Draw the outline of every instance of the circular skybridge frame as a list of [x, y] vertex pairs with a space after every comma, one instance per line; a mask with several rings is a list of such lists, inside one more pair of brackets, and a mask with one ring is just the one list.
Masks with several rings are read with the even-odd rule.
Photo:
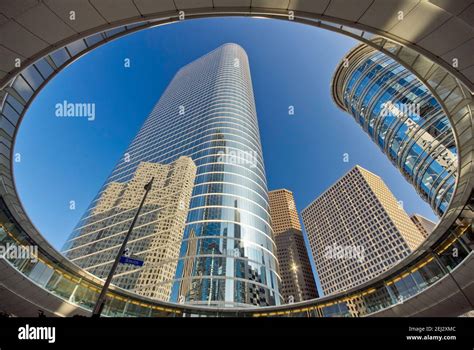
[[[466, 273], [472, 266], [472, 191], [473, 173], [472, 162], [473, 140], [472, 135], [473, 87], [468, 68], [456, 69], [444, 58], [395, 34], [397, 25], [406, 23], [407, 28], [398, 28], [400, 34], [413, 26], [413, 20], [393, 22], [399, 7], [407, 12], [407, 19], [422, 11], [431, 11], [433, 23], [424, 23], [434, 33], [443, 33], [448, 39], [450, 35], [436, 20], [451, 14], [443, 23], [453, 30], [466, 40], [466, 28], [461, 15], [472, 7], [467, 3], [462, 9], [450, 5], [450, 12], [425, 1], [400, 1], [390, 9], [379, 1], [360, 1], [357, 8], [358, 21], [351, 21], [347, 6], [338, 1], [278, 1], [252, 1], [260, 7], [238, 6], [241, 1], [225, 1], [234, 7], [200, 6], [198, 1], [176, 1], [178, 8], [136, 16], [134, 10], [145, 12], [137, 3], [144, 4], [139, 0], [132, 1], [122, 0], [110, 13], [106, 13], [108, 1], [98, 0], [87, 2], [79, 0], [77, 6], [91, 7], [108, 23], [89, 28], [64, 38], [57, 35], [56, 42], [43, 48], [37, 46], [27, 55], [21, 55], [22, 66], [8, 71], [1, 77], [0, 164], [0, 202], [1, 212], [0, 241], [20, 245], [38, 245], [40, 263], [36, 267], [25, 261], [0, 259], [0, 272], [4, 277], [0, 284], [0, 293], [10, 297], [12, 311], [18, 302], [40, 307], [52, 315], [89, 314], [103, 281], [84, 271], [66, 259], [45, 240], [28, 218], [17, 195], [13, 174], [13, 147], [17, 131], [22, 119], [33, 100], [43, 87], [63, 68], [91, 50], [107, 42], [136, 31], [185, 19], [218, 16], [249, 16], [289, 20], [331, 30], [353, 37], [393, 57], [421, 79], [441, 104], [452, 125], [458, 151], [457, 185], [451, 203], [435, 230], [422, 246], [405, 260], [374, 280], [347, 292], [304, 302], [276, 307], [240, 309], [217, 309], [157, 302], [115, 287], [111, 288], [105, 314], [112, 316], [179, 316], [196, 315], [235, 316], [362, 316], [375, 314], [382, 315], [424, 315], [437, 308], [436, 302], [417, 304], [419, 298], [427, 295], [436, 288], [445, 292], [452, 309], [444, 314], [458, 314], [471, 308], [474, 291], [473, 277]], [[60, 18], [59, 1], [45, 1], [21, 12], [18, 6], [29, 2], [17, 1], [18, 18], [11, 19], [24, 30], [29, 11], [48, 11]], [[429, 267], [433, 276], [406, 289], [395, 288], [396, 284], [404, 283]], [[362, 23], [369, 13], [377, 23], [382, 18], [394, 28], [392, 32]], [[446, 253], [454, 247], [461, 252], [460, 259], [446, 260]], [[470, 47], [470, 38], [458, 47], [461, 57], [466, 44]], [[17, 310], [18, 314], [28, 315], [28, 309]], [[0, 44], [5, 49], [5, 38], [0, 38]], [[432, 14], [435, 7], [441, 10], [437, 15]], [[311, 9], [322, 9], [320, 13], [307, 11]], [[65, 24], [62, 18], [57, 30]], [[50, 28], [55, 24], [44, 25]]]

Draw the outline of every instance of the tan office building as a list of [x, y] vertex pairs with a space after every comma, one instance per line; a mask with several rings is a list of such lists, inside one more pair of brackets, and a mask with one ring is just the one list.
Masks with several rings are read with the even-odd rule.
[[145, 263], [142, 267], [120, 263], [112, 283], [121, 287], [151, 298], [168, 301], [169, 299], [178, 261], [181, 244], [197, 167], [191, 158], [182, 156], [169, 165], [149, 162], [141, 162], [128, 182], [110, 182], [98, 199], [92, 214], [80, 229], [81, 235], [70, 239], [70, 246], [63, 252], [69, 259], [86, 270], [105, 279], [144, 194], [144, 186], [154, 176], [153, 185], [143, 206], [127, 246], [128, 254]]
[[272, 223], [272, 228], [275, 235], [277, 235], [290, 229], [302, 230], [292, 191], [285, 189], [279, 189], [277, 190], [269, 191], [270, 212]]
[[370, 280], [388, 269], [411, 253], [424, 240], [423, 236], [397, 201], [389, 189], [380, 177], [357, 165], [334, 184], [302, 211], [303, 222], [307, 233], [323, 292], [327, 295], [347, 290]]
[[419, 214], [413, 214], [410, 218], [425, 238], [427, 238], [432, 232], [435, 228], [437, 224], [434, 222], [430, 220]]
[[272, 226], [275, 236], [275, 243], [277, 247], [277, 256], [279, 263], [279, 269], [282, 283], [281, 288], [281, 292], [285, 303], [295, 302], [317, 298], [318, 294], [311, 266], [294, 199], [292, 192], [285, 189], [280, 189], [269, 192], [269, 201]]

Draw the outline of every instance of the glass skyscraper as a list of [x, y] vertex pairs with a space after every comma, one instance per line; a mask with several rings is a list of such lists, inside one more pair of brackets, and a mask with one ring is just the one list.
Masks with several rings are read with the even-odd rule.
[[456, 144], [450, 123], [442, 108], [430, 91], [415, 75], [387, 55], [376, 50], [367, 45], [363, 44], [353, 49], [338, 66], [333, 80], [332, 93], [335, 101], [339, 107], [351, 114], [371, 138], [398, 168], [409, 182], [413, 184], [423, 199], [427, 201], [438, 215], [442, 215], [447, 208], [454, 190], [456, 180], [457, 158]]
[[[178, 261], [168, 263], [176, 268], [174, 279], [161, 283], [172, 283], [169, 301], [222, 307], [278, 305], [281, 301], [279, 286], [280, 281], [270, 220], [266, 179], [248, 59], [244, 50], [236, 44], [225, 44], [182, 68], [177, 72], [138, 133], [118, 163], [70, 238], [63, 250], [67, 256], [77, 249], [85, 225], [91, 225], [91, 214], [109, 183], [129, 181], [141, 162], [170, 164], [182, 156], [188, 156], [196, 163], [197, 171]], [[89, 253], [99, 255], [107, 246]], [[112, 261], [108, 261], [104, 266], [111, 266]], [[144, 269], [153, 267], [144, 265]]]

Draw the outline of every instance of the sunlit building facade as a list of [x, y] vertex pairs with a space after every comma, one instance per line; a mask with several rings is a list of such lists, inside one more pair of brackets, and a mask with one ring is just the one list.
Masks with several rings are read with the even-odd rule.
[[312, 269], [295, 202], [292, 192], [286, 189], [277, 189], [269, 192], [269, 198], [271, 219], [277, 248], [277, 256], [279, 263], [279, 270], [281, 278], [281, 292], [285, 303], [290, 303], [313, 299], [318, 297], [317, 289]]
[[454, 190], [456, 179], [457, 153], [454, 136], [450, 123], [442, 108], [430, 91], [415, 75], [387, 55], [364, 44], [353, 49], [338, 66], [333, 79], [332, 92], [336, 105], [352, 115], [370, 137], [399, 169], [407, 180], [414, 185], [422, 198], [426, 200], [438, 215], [442, 215], [447, 208]]
[[414, 214], [410, 216], [410, 218], [425, 238], [426, 238], [432, 233], [436, 226], [436, 223], [430, 220], [419, 214]]
[[[102, 194], [112, 182], [122, 183], [130, 180], [140, 162], [147, 162], [168, 164], [183, 156], [191, 157], [197, 166], [197, 171], [185, 227], [173, 278], [167, 281], [172, 284], [169, 301], [219, 307], [237, 307], [278, 305], [281, 301], [279, 286], [280, 280], [270, 219], [267, 186], [248, 59], [244, 50], [236, 44], [225, 44], [182, 68], [177, 72], [119, 162], [114, 169], [88, 211], [93, 212]], [[66, 251], [71, 249], [71, 244], [83, 234], [81, 228], [90, 215], [86, 214], [65, 247]]]
[[381, 178], [360, 166], [356, 166], [319, 196], [302, 211], [303, 222], [308, 238], [322, 289], [325, 295], [346, 291], [373, 279], [405, 258], [423, 242], [424, 238]]
[[284, 232], [290, 229], [302, 230], [294, 197], [292, 192], [286, 189], [277, 189], [269, 192], [270, 210], [273, 231], [275, 236]]

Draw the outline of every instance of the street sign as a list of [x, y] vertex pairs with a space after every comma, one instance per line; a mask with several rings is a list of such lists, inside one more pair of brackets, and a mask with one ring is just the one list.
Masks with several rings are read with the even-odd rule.
[[138, 266], [143, 266], [144, 262], [143, 260], [137, 258], [125, 256], [121, 256], [119, 262], [123, 264], [128, 264]]

